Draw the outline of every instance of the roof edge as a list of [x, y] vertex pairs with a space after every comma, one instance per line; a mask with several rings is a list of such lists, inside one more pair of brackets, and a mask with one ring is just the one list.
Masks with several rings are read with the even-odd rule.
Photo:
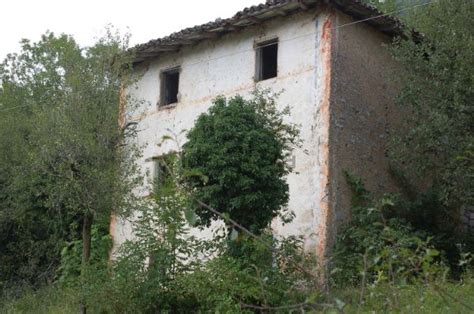
[[404, 26], [397, 18], [385, 14], [372, 5], [366, 4], [359, 0], [268, 0], [264, 3], [248, 7], [238, 12], [232, 17], [224, 19], [219, 18], [214, 21], [192, 27], [187, 28], [164, 37], [152, 40], [144, 44], [140, 44], [130, 49], [130, 52], [134, 54], [134, 63], [138, 63], [149, 59], [155, 58], [164, 53], [177, 51], [187, 46], [195, 45], [203, 41], [208, 40], [216, 39], [225, 34], [233, 32], [254, 25], [261, 23], [279, 16], [285, 16], [299, 12], [306, 11], [320, 7], [322, 5], [327, 5], [336, 9], [352, 17], [358, 21], [365, 23], [392, 37], [403, 36]]

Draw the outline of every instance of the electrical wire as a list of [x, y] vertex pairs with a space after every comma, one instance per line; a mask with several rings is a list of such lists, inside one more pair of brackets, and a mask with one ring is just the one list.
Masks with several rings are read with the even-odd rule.
[[[409, 6], [396, 10], [386, 13], [363, 19], [339, 25], [330, 28], [334, 30], [366, 22], [398, 13], [404, 12], [411, 9], [432, 4], [439, 1], [437, 0], [433, 0], [428, 2], [422, 3]], [[233, 56], [240, 54], [256, 51], [253, 49], [246, 49], [224, 55], [188, 64], [183, 64], [187, 67], [190, 67], [204, 63], [206, 63]], [[312, 32], [305, 34], [281, 40], [278, 41], [278, 43], [284, 43], [292, 41], [303, 38], [308, 36], [312, 36], [317, 34], [317, 32]], [[9, 107], [11, 108], [0, 109], [0, 112], [4, 112], [19, 108], [30, 106], [31, 105], [19, 105], [21, 106]], [[261, 48], [269, 46], [274, 45], [274, 43], [269, 43], [269, 44], [258, 46], [258, 48]]]

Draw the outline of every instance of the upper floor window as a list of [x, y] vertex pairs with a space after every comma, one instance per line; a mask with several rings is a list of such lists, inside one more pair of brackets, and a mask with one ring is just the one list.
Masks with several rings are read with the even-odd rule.
[[165, 106], [173, 104], [178, 102], [179, 85], [180, 67], [175, 68], [171, 69], [161, 72], [161, 79], [160, 106]]
[[256, 45], [256, 81], [266, 80], [277, 76], [278, 45], [278, 39], [272, 39], [272, 40], [261, 42]]

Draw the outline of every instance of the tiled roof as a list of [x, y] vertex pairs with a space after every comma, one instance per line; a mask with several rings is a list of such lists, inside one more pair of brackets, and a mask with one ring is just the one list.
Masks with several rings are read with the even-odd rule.
[[139, 62], [151, 58], [155, 57], [162, 53], [178, 50], [184, 46], [192, 45], [207, 39], [216, 38], [224, 34], [253, 25], [278, 16], [285, 16], [300, 11], [308, 10], [316, 8], [320, 5], [325, 4], [333, 7], [351, 16], [356, 20], [368, 20], [364, 22], [391, 36], [402, 35], [402, 26], [399, 20], [390, 16], [385, 15], [373, 6], [364, 3], [360, 0], [268, 0], [264, 3], [246, 8], [236, 13], [233, 17], [225, 19], [216, 19], [215, 21], [192, 27], [181, 30], [163, 38], [155, 39], [143, 44], [135, 46], [132, 50], [135, 54], [135, 62]]

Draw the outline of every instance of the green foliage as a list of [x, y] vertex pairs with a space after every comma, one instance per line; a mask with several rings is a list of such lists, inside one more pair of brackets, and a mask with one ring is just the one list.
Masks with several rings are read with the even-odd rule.
[[[238, 313], [308, 311], [328, 312], [343, 311], [348, 313], [373, 310], [386, 311], [418, 311], [430, 313], [439, 308], [446, 310], [469, 310], [473, 302], [470, 291], [473, 284], [472, 277], [467, 276], [456, 284], [430, 280], [443, 275], [444, 269], [439, 262], [440, 256], [427, 239], [423, 241], [423, 234], [415, 232], [400, 220], [383, 218], [395, 204], [389, 197], [374, 204], [359, 179], [347, 176], [353, 187], [360, 194], [354, 200], [357, 205], [353, 225], [340, 240], [336, 255], [344, 268], [334, 274], [339, 285], [330, 294], [319, 289], [321, 278], [317, 276], [317, 264], [313, 256], [302, 253], [302, 238], [275, 239], [273, 235], [264, 233], [258, 238], [235, 238], [243, 242], [239, 245], [246, 258], [233, 256], [226, 248], [230, 240], [218, 235], [208, 241], [198, 240], [191, 236], [185, 221], [185, 213], [189, 201], [184, 190], [176, 188], [173, 193], [155, 193], [155, 199], [144, 200], [140, 212], [135, 221], [136, 238], [124, 244], [110, 268], [95, 264], [88, 266], [85, 284], [64, 289], [53, 288], [29, 294], [18, 300], [7, 302], [1, 310], [14, 313], [28, 312], [28, 305], [36, 305], [39, 313], [72, 312], [82, 300], [76, 296], [84, 295], [89, 312], [102, 313], [210, 312], [234, 312]], [[179, 187], [179, 161], [170, 164], [171, 186]], [[463, 261], [467, 263], [473, 258], [466, 254]], [[354, 288], [354, 283], [360, 283], [360, 287]], [[347, 246], [341, 250], [341, 243]]]
[[[64, 55], [73, 55], [76, 46], [73, 40], [66, 36], [56, 38], [51, 34], [44, 36], [41, 42], [33, 44], [27, 41], [22, 42], [22, 54], [9, 56], [0, 66], [0, 157], [0, 239], [0, 257], [2, 270], [0, 274], [0, 286], [9, 287], [10, 292], [13, 285], [24, 286], [44, 284], [53, 280], [59, 261], [59, 253], [65, 241], [69, 240], [72, 235], [68, 228], [75, 218], [73, 214], [53, 210], [46, 204], [48, 197], [43, 191], [51, 180], [43, 172], [34, 170], [33, 164], [38, 158], [40, 148], [34, 142], [33, 135], [36, 131], [38, 120], [35, 108], [48, 105], [53, 102], [52, 91], [60, 87], [58, 75], [52, 68], [55, 59], [61, 64]], [[38, 149], [33, 150], [34, 145]]]
[[[167, 165], [170, 171], [164, 186], [162, 181], [157, 180], [153, 199], [145, 199], [138, 208], [134, 222], [134, 239], [124, 243], [116, 254], [116, 259], [110, 271], [100, 269], [90, 270], [88, 285], [85, 289], [87, 304], [90, 310], [100, 312], [134, 312], [153, 313], [159, 311], [191, 311], [193, 302], [182, 295], [183, 288], [177, 280], [177, 276], [182, 276], [196, 268], [196, 258], [203, 250], [203, 244], [190, 235], [184, 214], [185, 207], [188, 202], [185, 194], [172, 187], [176, 185], [176, 176], [177, 162], [172, 162], [175, 158], [169, 157]], [[105, 305], [104, 299], [109, 300]]]
[[337, 284], [378, 283], [386, 283], [415, 282], [419, 280], [430, 280], [434, 276], [442, 275], [443, 267], [441, 252], [436, 249], [427, 233], [415, 229], [404, 220], [393, 214], [397, 212], [397, 200], [392, 196], [386, 196], [376, 202], [372, 201], [370, 196], [363, 186], [361, 181], [347, 173], [346, 175], [355, 195], [352, 211], [351, 223], [338, 235], [333, 258], [333, 270], [334, 278]]
[[153, 192], [156, 199], [159, 200], [164, 197], [168, 195], [173, 195], [176, 191], [176, 182], [175, 184], [176, 173], [172, 173], [179, 171], [180, 167], [180, 161], [176, 153], [170, 153], [155, 160], [155, 167], [156, 167], [153, 180]]
[[[427, 285], [379, 285], [375, 287], [368, 287], [366, 293], [362, 294], [360, 289], [352, 288], [335, 291], [321, 298], [323, 303], [316, 307], [306, 307], [299, 304], [294, 304], [284, 307], [273, 309], [265, 309], [269, 312], [303, 312], [308, 311], [328, 313], [342, 312], [347, 313], [366, 313], [370, 312], [383, 313], [471, 313], [474, 308], [474, 296], [472, 292], [474, 288], [474, 278], [466, 277], [463, 281], [453, 283], [449, 282]], [[28, 293], [20, 299], [7, 301], [0, 305], [0, 312], [16, 314], [31, 313], [31, 309], [35, 309], [35, 313], [41, 314], [70, 313], [77, 313], [78, 300], [76, 291], [68, 289], [59, 289], [55, 286], [35, 293]], [[262, 310], [220, 306], [226, 309], [231, 308], [235, 313], [245, 312], [254, 313]], [[115, 313], [113, 310], [101, 312], [104, 313]], [[138, 309], [132, 313], [141, 313]], [[331, 306], [330, 301], [336, 303]], [[216, 312], [212, 308], [210, 312]], [[195, 312], [200, 310], [196, 307]], [[312, 300], [319, 300], [317, 297]], [[281, 300], [285, 302], [290, 300]]]
[[169, 170], [168, 184], [164, 188], [166, 193], [159, 193], [163, 186], [158, 180], [153, 199], [144, 200], [139, 213], [134, 222], [135, 238], [122, 245], [110, 270], [103, 267], [88, 267], [86, 284], [81, 286], [89, 310], [95, 312], [119, 313], [128, 312], [151, 313], [159, 312], [222, 311], [251, 312], [253, 306], [267, 307], [293, 305], [297, 303], [314, 303], [322, 298], [321, 294], [313, 289], [317, 284], [316, 277], [304, 272], [302, 268], [313, 271], [316, 265], [315, 259], [302, 253], [302, 239], [292, 237], [276, 241], [271, 234], [265, 234], [258, 240], [250, 238], [240, 239], [242, 251], [246, 253], [246, 259], [232, 256], [227, 249], [228, 241], [218, 229], [212, 239], [206, 241], [193, 238], [186, 222], [187, 194], [179, 187], [180, 161], [173, 157], [173, 162], [167, 163]]
[[416, 13], [410, 21], [410, 26], [414, 27], [424, 35], [423, 41], [417, 43], [407, 40], [398, 40], [393, 49], [394, 55], [405, 68], [401, 80], [404, 86], [398, 102], [410, 111], [407, 132], [394, 140], [391, 151], [395, 166], [406, 174], [411, 184], [431, 185], [452, 213], [445, 218], [459, 216], [459, 208], [474, 203], [473, 192], [474, 180], [472, 151], [474, 146], [473, 138], [473, 113], [472, 100], [474, 96], [474, 77], [473, 73], [474, 61], [472, 54], [474, 47], [474, 37], [472, 33], [474, 26], [474, 3], [470, 0], [438, 0]]
[[368, 286], [364, 292], [359, 288], [355, 288], [345, 289], [334, 293], [334, 296], [344, 301], [346, 304], [343, 309], [344, 313], [423, 313], [431, 314], [434, 313], [471, 313], [474, 309], [474, 296], [472, 292], [474, 288], [474, 280], [471, 276], [460, 282], [446, 282], [426, 284], [398, 285], [386, 285]]
[[[314, 268], [316, 264], [313, 258], [301, 254], [301, 240], [292, 238], [273, 243], [274, 250], [281, 252], [280, 258], [274, 258], [272, 250], [254, 240], [248, 240], [245, 244], [247, 252], [251, 252], [247, 260], [230, 256], [222, 243], [202, 242], [191, 250], [196, 243], [191, 239], [191, 244], [183, 242], [181, 246], [170, 249], [177, 240], [161, 238], [158, 243], [146, 243], [141, 241], [130, 243], [126, 252], [116, 263], [111, 277], [106, 276], [88, 288], [88, 308], [98, 312], [127, 312], [154, 313], [158, 311], [190, 312], [188, 311], [251, 312], [253, 306], [271, 307], [293, 305], [301, 303], [315, 304], [322, 299], [322, 294], [313, 288], [317, 285], [316, 278], [301, 271], [301, 267]], [[205, 256], [209, 257], [211, 252], [213, 257], [205, 262], [196, 258]], [[288, 263], [288, 258], [295, 259], [295, 263]]]
[[[1, 243], [0, 259], [6, 271], [0, 273], [0, 285], [12, 281], [34, 285], [49, 282], [55, 277], [62, 248], [80, 237], [83, 217], [87, 216], [99, 221], [108, 218], [111, 210], [122, 208], [132, 200], [130, 190], [138, 181], [130, 174], [135, 173], [134, 157], [138, 154], [129, 144], [127, 155], [117, 149], [127, 135], [117, 124], [119, 117], [119, 90], [129, 83], [127, 66], [129, 59], [118, 54], [126, 48], [126, 42], [110, 32], [92, 47], [80, 48], [71, 36], [46, 33], [36, 44], [23, 39], [21, 53], [9, 55], [0, 65], [0, 230]], [[131, 98], [130, 105], [133, 109], [134, 102]]]
[[[215, 100], [208, 113], [200, 115], [195, 124], [188, 134], [189, 141], [183, 146], [183, 163], [184, 179], [191, 190], [195, 199], [204, 203], [256, 233], [261, 232], [275, 217], [282, 214], [282, 210], [288, 201], [288, 185], [284, 178], [291, 170], [286, 162], [293, 145], [297, 144], [298, 131], [295, 127], [284, 122], [283, 118], [288, 112], [288, 108], [281, 112], [277, 110], [274, 97], [266, 92], [257, 91], [252, 100], [246, 100], [239, 96], [227, 100], [221, 97]], [[212, 220], [220, 217], [195, 201], [193, 205], [201, 225], [209, 226]]]
[[277, 241], [270, 235], [263, 235], [261, 239], [272, 246], [273, 250], [269, 250], [268, 245], [254, 239], [247, 239], [243, 245], [248, 253], [245, 259], [234, 256], [225, 251], [187, 276], [182, 277], [184, 290], [188, 294], [194, 296], [200, 310], [206, 312], [212, 311], [225, 312], [253, 312], [258, 307], [269, 310], [275, 307], [293, 306], [297, 304], [303, 304], [308, 303], [308, 309], [322, 299], [322, 294], [317, 288], [317, 278], [301, 270], [303, 267], [313, 271], [316, 266], [316, 261], [311, 256], [302, 254], [302, 243], [301, 239], [291, 237]]
[[77, 311], [79, 300], [77, 291], [69, 288], [64, 288], [53, 285], [36, 290], [30, 290], [24, 291], [21, 297], [22, 298], [10, 299], [5, 298], [0, 301], [0, 313], [13, 314], [28, 314], [32, 313], [39, 314], [54, 314], [58, 313], [67, 314], [75, 314]]
[[457, 278], [464, 270], [460, 265], [463, 253], [474, 252], [474, 238], [459, 228], [457, 213], [453, 214], [451, 209], [444, 204], [442, 196], [437, 190], [430, 189], [424, 193], [417, 193], [405, 186], [406, 193], [412, 198], [400, 197], [393, 197], [395, 205], [387, 214], [391, 217], [399, 218], [408, 223], [415, 229], [430, 236], [432, 245], [443, 254], [446, 262], [450, 269], [450, 274]]
[[[60, 264], [57, 270], [58, 277], [57, 282], [63, 286], [76, 284], [80, 274], [82, 258], [82, 248], [83, 250], [82, 240], [74, 240], [68, 243], [61, 249], [61, 259]], [[108, 225], [103, 223], [101, 224], [97, 224], [92, 227], [91, 256], [90, 263], [97, 265], [105, 265], [107, 262], [112, 243], [108, 230]]]
[[0, 294], [19, 295], [23, 289], [31, 286], [35, 287], [49, 283], [54, 279], [59, 262], [59, 252], [67, 239], [68, 217], [61, 219], [55, 214], [41, 206], [27, 207], [23, 204], [13, 204], [9, 201], [1, 204], [0, 217], [0, 266]]

